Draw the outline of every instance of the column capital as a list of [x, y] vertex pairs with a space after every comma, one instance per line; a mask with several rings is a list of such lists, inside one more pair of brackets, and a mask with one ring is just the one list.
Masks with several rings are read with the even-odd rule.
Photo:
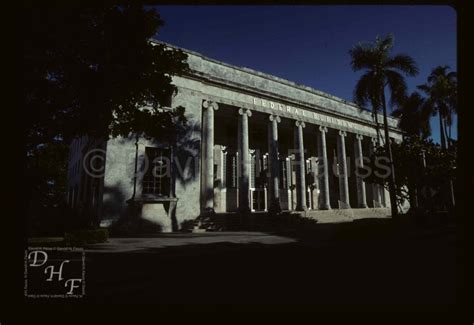
[[203, 100], [202, 107], [206, 109], [210, 107], [211, 108], [215, 110], [219, 110], [217, 109], [219, 108], [217, 103], [212, 101], [207, 100]]
[[347, 136], [347, 132], [342, 130], [339, 130], [338, 134], [343, 137]]
[[282, 122], [281, 121], [281, 120], [280, 116], [276, 115], [269, 115], [269, 121], [274, 122], [272, 121], [276, 121], [278, 123]]
[[371, 141], [374, 146], [377, 144], [377, 139], [375, 138], [371, 138]]
[[325, 126], [319, 126], [319, 130], [322, 132], [327, 133], [328, 132], [328, 128]]
[[302, 126], [300, 127], [305, 128], [305, 122], [301, 121], [295, 121], [295, 124], [297, 127]]
[[248, 115], [246, 116], [250, 117], [252, 116], [252, 112], [249, 109], [243, 108], [241, 108], [238, 110], [238, 114], [241, 115]]
[[357, 140], [363, 140], [363, 135], [359, 134], [356, 134], [355, 136]]

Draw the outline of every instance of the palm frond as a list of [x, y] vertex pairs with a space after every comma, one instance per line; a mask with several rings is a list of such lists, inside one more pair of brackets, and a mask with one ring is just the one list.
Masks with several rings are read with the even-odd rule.
[[423, 85], [418, 85], [417, 88], [418, 89], [422, 91], [427, 95], [430, 96], [431, 90], [431, 88], [426, 84], [421, 84]]
[[392, 33], [389, 33], [386, 37], [382, 38], [381, 38], [377, 36], [376, 41], [376, 47], [377, 47], [379, 51], [388, 52], [393, 46], [394, 41], [394, 37]]
[[377, 58], [376, 54], [371, 47], [367, 44], [359, 43], [352, 48], [349, 52], [351, 59], [351, 67], [353, 71], [357, 71], [363, 69], [371, 69], [375, 66], [377, 62]]
[[452, 80], [457, 82], [457, 73], [456, 71], [452, 71], [448, 73], [447, 76], [448, 79]]
[[429, 123], [430, 115], [426, 115], [424, 111], [423, 112], [424, 101], [423, 97], [418, 93], [414, 92], [404, 100], [400, 107], [394, 111], [392, 115], [400, 118], [400, 128], [408, 134], [413, 135], [420, 135], [426, 137], [431, 133]]
[[369, 101], [370, 101], [373, 89], [372, 87], [373, 81], [373, 77], [371, 73], [367, 73], [363, 75], [362, 75], [360, 79], [358, 81], [355, 88], [354, 87], [353, 98], [354, 102], [358, 104], [360, 106], [366, 106]]
[[403, 72], [407, 75], [410, 76], [416, 76], [419, 72], [419, 70], [413, 58], [405, 54], [398, 54], [391, 58], [386, 62], [386, 67], [394, 69], [397, 69]]
[[389, 88], [390, 94], [390, 107], [396, 106], [397, 107], [403, 104], [406, 99], [407, 86], [403, 76], [396, 71], [392, 70], [386, 70], [385, 72], [387, 84]]
[[438, 66], [433, 69], [432, 69], [431, 73], [428, 77], [428, 82], [431, 83], [435, 83], [437, 79], [444, 76], [445, 77], [446, 77], [449, 66], [447, 65], [443, 65], [445, 66]]

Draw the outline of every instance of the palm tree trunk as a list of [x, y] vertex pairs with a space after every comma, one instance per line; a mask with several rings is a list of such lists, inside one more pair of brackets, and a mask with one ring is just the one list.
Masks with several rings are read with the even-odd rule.
[[443, 119], [444, 125], [444, 131], [446, 142], [446, 148], [449, 149], [450, 145], [450, 136], [448, 136], [448, 128], [447, 119], [445, 118]]
[[446, 149], [446, 142], [444, 130], [443, 124], [443, 120], [442, 116], [440, 112], [438, 112], [439, 116], [440, 132], [440, 136], [441, 148], [442, 150]]
[[380, 146], [380, 124], [378, 118], [378, 108], [375, 102], [375, 100], [372, 100], [372, 115], [375, 121], [376, 127], [377, 139], [376, 137], [377, 146]]
[[392, 218], [398, 217], [397, 201], [396, 194], [395, 172], [392, 153], [390, 140], [389, 136], [388, 123], [386, 102], [384, 88], [382, 88], [382, 101], [384, 122], [385, 144], [386, 150], [388, 154], [389, 163], [391, 172], [388, 179], [389, 185], [390, 200], [391, 208], [391, 212]]
[[380, 124], [378, 120], [378, 115], [376, 111], [374, 111], [373, 114], [376, 125], [377, 139], [376, 137], [377, 145], [378, 146], [380, 146]]

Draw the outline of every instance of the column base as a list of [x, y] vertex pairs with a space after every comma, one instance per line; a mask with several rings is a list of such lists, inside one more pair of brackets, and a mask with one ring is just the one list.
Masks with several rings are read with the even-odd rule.
[[338, 201], [339, 207], [339, 209], [351, 209], [351, 207], [349, 203], [347, 202], [346, 202], [340, 200]]
[[331, 210], [331, 206], [329, 205], [321, 205], [323, 206], [319, 207], [319, 210]]
[[309, 209], [306, 207], [297, 206], [295, 209], [295, 211], [306, 211]]
[[360, 204], [359, 203], [358, 208], [368, 208], [368, 205], [366, 204]]
[[282, 212], [282, 210], [280, 204], [279, 199], [275, 199], [276, 200], [272, 200], [274, 201], [270, 203], [270, 208], [269, 206], [268, 212], [272, 214], [278, 214]]

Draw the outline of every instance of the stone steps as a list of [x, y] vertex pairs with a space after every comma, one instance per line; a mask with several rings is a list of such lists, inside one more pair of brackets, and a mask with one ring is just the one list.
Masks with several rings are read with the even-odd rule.
[[[266, 213], [253, 213], [244, 220], [237, 213], [218, 213], [210, 217], [198, 219], [194, 220], [190, 226], [185, 230], [197, 233], [209, 231], [232, 230], [238, 231], [243, 229], [243, 224], [247, 225], [245, 228], [249, 226], [256, 226], [260, 225], [271, 224], [274, 217]], [[318, 223], [330, 223], [351, 222], [354, 220], [368, 218], [385, 218], [390, 217], [390, 208], [367, 208], [365, 209], [343, 209], [321, 210], [309, 210], [305, 212], [300, 212], [294, 211], [288, 212], [284, 212], [287, 216], [296, 215], [317, 220]]]
[[319, 223], [348, 222], [358, 219], [371, 218], [385, 218], [390, 217], [390, 208], [362, 208], [360, 209], [343, 209], [321, 210], [310, 210], [303, 214], [305, 217], [317, 219]]

